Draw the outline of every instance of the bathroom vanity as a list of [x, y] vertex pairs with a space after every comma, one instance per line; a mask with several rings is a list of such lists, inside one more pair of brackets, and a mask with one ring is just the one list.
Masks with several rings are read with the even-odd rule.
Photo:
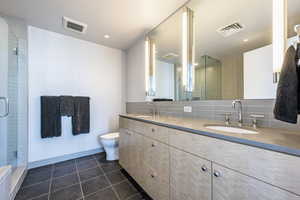
[[205, 128], [205, 124], [212, 124], [217, 122], [205, 120], [170, 117], [140, 117], [136, 115], [129, 114], [120, 116], [120, 164], [154, 200], [238, 200], [300, 200], [300, 136], [297, 132], [266, 128], [258, 128], [258, 134], [236, 134], [210, 130]]

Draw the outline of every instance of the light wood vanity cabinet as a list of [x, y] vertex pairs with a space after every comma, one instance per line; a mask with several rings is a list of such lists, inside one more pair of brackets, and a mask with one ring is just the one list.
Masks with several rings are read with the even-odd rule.
[[169, 163], [169, 146], [163, 143], [158, 140], [151, 138], [155, 138], [156, 131], [152, 131], [152, 128], [147, 129], [144, 123], [140, 123], [140, 127], [136, 128], [139, 124], [134, 121], [120, 118], [120, 127], [119, 155], [120, 159], [119, 162], [122, 166], [143, 188], [153, 199], [158, 200], [169, 200]]
[[120, 163], [123, 167], [144, 189], [154, 200], [269, 200], [300, 200], [300, 158], [284, 154], [213, 138], [158, 126], [120, 117]]

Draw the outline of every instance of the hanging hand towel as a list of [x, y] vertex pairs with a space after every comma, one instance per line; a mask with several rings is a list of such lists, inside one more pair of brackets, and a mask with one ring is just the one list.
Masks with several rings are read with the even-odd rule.
[[300, 114], [300, 67], [299, 63], [300, 57], [300, 45], [298, 42], [297, 46], [296, 57], [296, 61], [295, 61], [297, 66], [296, 69], [297, 69], [298, 85], [298, 114]]
[[278, 84], [276, 100], [274, 110], [274, 118], [286, 122], [293, 123], [297, 123], [297, 117], [299, 108], [298, 105], [298, 78], [296, 58], [296, 49], [292, 46], [288, 48], [285, 56], [283, 65]]
[[74, 100], [73, 96], [60, 96], [60, 110], [61, 116], [69, 116], [69, 117], [74, 115]]
[[76, 135], [84, 133], [89, 133], [90, 131], [90, 98], [88, 97], [74, 97], [74, 115], [72, 118], [73, 135]]
[[61, 125], [60, 106], [60, 99], [59, 97], [51, 96], [41, 96], [41, 137], [43, 138], [56, 137], [61, 136]]

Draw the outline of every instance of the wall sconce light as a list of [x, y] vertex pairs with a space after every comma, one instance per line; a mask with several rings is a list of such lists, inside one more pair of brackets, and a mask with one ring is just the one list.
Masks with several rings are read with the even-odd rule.
[[182, 84], [186, 92], [192, 92], [194, 88], [194, 74], [195, 68], [194, 63], [195, 63], [194, 59], [195, 59], [194, 36], [194, 32], [195, 28], [194, 27], [193, 12], [190, 8], [186, 7], [184, 9], [183, 7], [182, 20]]
[[155, 73], [156, 75], [156, 47], [154, 42], [148, 36], [145, 41], [145, 86], [146, 96], [155, 96], [156, 92]]
[[273, 82], [276, 83], [279, 81], [279, 78], [284, 58], [285, 51], [286, 47], [287, 29], [287, 0], [273, 0]]

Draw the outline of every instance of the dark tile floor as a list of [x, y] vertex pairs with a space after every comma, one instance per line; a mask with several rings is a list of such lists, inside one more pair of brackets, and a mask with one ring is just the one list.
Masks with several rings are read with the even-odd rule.
[[121, 167], [116, 161], [110, 162], [105, 160], [105, 153], [102, 153], [80, 158], [33, 169], [30, 169], [15, 199], [16, 200], [144, 200], [151, 200], [140, 187]]

